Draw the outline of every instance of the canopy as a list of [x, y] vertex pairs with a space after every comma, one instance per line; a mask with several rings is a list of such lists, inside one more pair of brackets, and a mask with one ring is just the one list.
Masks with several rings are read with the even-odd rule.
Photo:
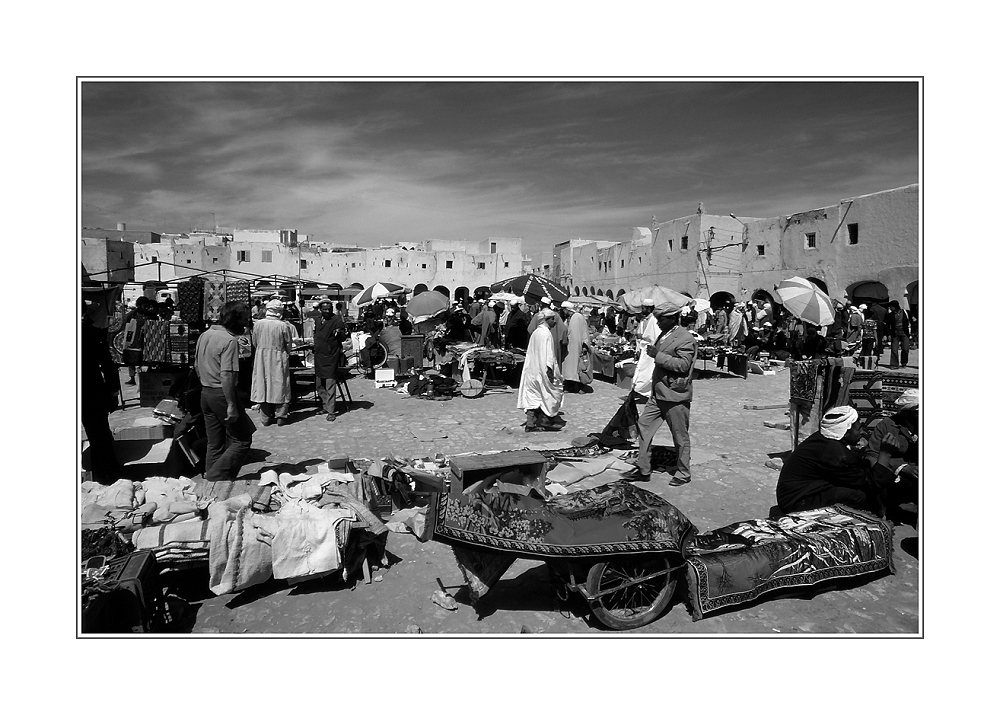
[[641, 312], [642, 303], [643, 299], [653, 299], [655, 309], [670, 308], [681, 308], [691, 303], [693, 299], [681, 293], [665, 287], [655, 285], [623, 293], [618, 300], [618, 304], [630, 312], [635, 313]]
[[403, 295], [410, 291], [406, 287], [398, 284], [387, 282], [377, 282], [362, 291], [352, 299], [352, 304], [359, 307], [373, 303], [377, 299], [383, 297], [393, 297]]
[[300, 290], [300, 294], [305, 297], [336, 295], [344, 295], [342, 296], [354, 295], [361, 292], [361, 289], [354, 289], [331, 287], [305, 287]]
[[526, 274], [492, 284], [489, 289], [495, 293], [508, 292], [525, 298], [526, 303], [532, 304], [540, 302], [542, 297], [548, 297], [553, 303], [567, 300], [569, 296], [565, 290], [551, 281], [540, 276], [532, 274]]
[[496, 300], [508, 302], [521, 297], [512, 293], [506, 292], [501, 291], [493, 294], [486, 300]]
[[702, 312], [711, 310], [711, 302], [707, 299], [702, 298], [694, 299], [694, 308], [696, 312]]
[[451, 303], [448, 298], [438, 291], [431, 291], [426, 291], [409, 300], [406, 306], [407, 313], [413, 318], [414, 322], [432, 317], [448, 309]]
[[782, 281], [777, 285], [777, 292], [782, 302], [783, 307], [795, 316], [805, 322], [818, 326], [831, 325], [834, 321], [834, 309], [830, 297], [808, 280], [800, 277], [795, 277]]
[[889, 295], [886, 286], [879, 282], [866, 282], [855, 287], [852, 293], [855, 300], [862, 299], [866, 299], [878, 301], [885, 301], [889, 299]]
[[577, 305], [583, 306], [606, 307], [617, 303], [612, 299], [597, 295], [585, 296], [572, 296], [567, 299]]

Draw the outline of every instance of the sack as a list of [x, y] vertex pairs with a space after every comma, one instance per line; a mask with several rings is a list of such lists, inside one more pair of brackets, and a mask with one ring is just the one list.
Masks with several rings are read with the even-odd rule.
[[591, 360], [589, 351], [583, 351], [580, 356], [578, 374], [579, 382], [583, 385], [588, 385], [593, 381], [593, 377], [591, 365]]

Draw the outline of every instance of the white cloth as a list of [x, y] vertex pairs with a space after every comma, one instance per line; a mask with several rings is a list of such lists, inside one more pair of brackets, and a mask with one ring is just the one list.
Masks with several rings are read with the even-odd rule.
[[253, 329], [253, 341], [256, 350], [254, 360], [251, 390], [251, 401], [257, 403], [283, 404], [289, 402], [291, 397], [291, 385], [289, 367], [289, 356], [295, 334], [294, 330], [290, 324], [283, 320], [268, 318], [255, 322]]
[[337, 525], [343, 521], [355, 521], [356, 517], [350, 509], [323, 509], [301, 500], [296, 500], [285, 503], [274, 516], [256, 514], [252, 519], [253, 526], [270, 536], [273, 576], [277, 579], [301, 579], [305, 577], [318, 577], [335, 571], [341, 564], [341, 549], [347, 544], [340, 544], [337, 533]]
[[646, 353], [645, 346], [655, 344], [659, 331], [659, 327], [656, 318], [651, 314], [641, 322], [639, 328], [638, 358], [632, 381], [632, 390], [639, 394], [649, 398], [652, 393], [652, 376], [656, 361]]
[[567, 322], [567, 353], [562, 365], [562, 372], [564, 380], [580, 381], [579, 368], [581, 355], [585, 347], [589, 352], [589, 333], [586, 319], [578, 312], [573, 312]]
[[847, 406], [843, 406], [829, 410], [823, 417], [820, 424], [820, 431], [823, 436], [832, 439], [839, 439], [843, 438], [853, 424], [859, 417], [858, 413], [853, 407]]
[[[528, 345], [519, 386], [517, 408], [523, 410], [541, 408], [546, 415], [553, 417], [559, 414], [563, 397], [561, 369], [556, 357], [552, 330], [536, 330], [531, 335]], [[546, 373], [546, 368], [552, 368], [555, 380], [551, 382]]]

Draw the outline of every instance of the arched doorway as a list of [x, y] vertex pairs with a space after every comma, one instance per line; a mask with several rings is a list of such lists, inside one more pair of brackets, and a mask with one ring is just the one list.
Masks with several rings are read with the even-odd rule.
[[579, 286], [575, 286], [577, 287], [574, 287], [575, 295], [577, 296], [581, 295], [580, 287]]
[[915, 281], [907, 285], [906, 292], [906, 300], [909, 306], [909, 314], [911, 321], [911, 335], [914, 341], [919, 340], [919, 281]]
[[468, 302], [469, 296], [469, 290], [466, 286], [461, 286], [456, 288], [454, 292], [454, 299], [460, 302], [460, 304], [464, 305]]
[[728, 303], [735, 303], [735, 297], [731, 293], [724, 291], [720, 291], [711, 295], [710, 302], [711, 309], [714, 311], [718, 310], [723, 307]]
[[619, 298], [626, 293], [626, 290], [624, 289], [619, 289], [616, 295], [616, 298]]
[[360, 290], [358, 291], [364, 290], [364, 286], [360, 283], [352, 283], [349, 287], [350, 289], [355, 290]]
[[871, 304], [874, 303], [886, 304], [889, 299], [889, 293], [887, 288], [883, 283], [876, 281], [863, 281], [847, 287], [846, 293], [851, 302], [857, 305], [863, 303]]
[[443, 285], [439, 285], [434, 288], [434, 290], [440, 293], [449, 298], [451, 297], [451, 293], [449, 289]]
[[829, 296], [829, 290], [826, 283], [822, 280], [817, 278], [812, 277], [808, 277], [807, 280], [811, 282], [818, 287], [825, 293]]
[[428, 290], [428, 285], [421, 283], [419, 283], [414, 287], [413, 294], [414, 297]]
[[477, 300], [482, 299], [488, 299], [491, 294], [491, 292], [488, 286], [479, 286], [474, 290], [473, 294], [473, 298]]
[[767, 290], [759, 289], [754, 291], [751, 297], [751, 301], [761, 300], [767, 303], [774, 303], [774, 298]]
[[583, 296], [587, 296], [588, 294], [588, 290], [586, 286], [585, 285], [582, 289], [582, 294]]

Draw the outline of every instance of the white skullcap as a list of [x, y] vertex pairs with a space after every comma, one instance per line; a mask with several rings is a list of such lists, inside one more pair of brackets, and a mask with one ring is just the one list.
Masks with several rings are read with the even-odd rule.
[[770, 322], [764, 322], [762, 325], [762, 327], [772, 327], [772, 323]]
[[900, 409], [915, 408], [919, 408], [920, 402], [920, 394], [918, 389], [914, 388], [911, 388], [904, 391], [897, 399], [894, 404], [896, 408]]
[[547, 297], [542, 297], [540, 302], [545, 305], [547, 306], [552, 304], [552, 302], [550, 298], [546, 296]]
[[641, 305], [645, 307], [655, 307], [655, 303], [652, 299], [648, 298], [642, 300]]
[[865, 310], [868, 308], [867, 304], [861, 304], [860, 306], [860, 310]]
[[487, 307], [492, 307], [496, 305], [496, 301], [495, 300], [491, 300], [487, 303]]
[[574, 309], [575, 308], [575, 304], [568, 300], [567, 301], [563, 301], [561, 305], [562, 308], [570, 309]]
[[395, 315], [395, 311], [392, 309], [388, 309], [384, 312], [386, 316], [391, 317]]
[[857, 411], [853, 407], [847, 406], [842, 406], [830, 410], [823, 417], [820, 426], [820, 431], [823, 437], [840, 440], [848, 431], [853, 423], [857, 421], [859, 416]]
[[548, 308], [540, 310], [542, 316], [547, 319], [552, 317], [556, 317], [556, 312]]

